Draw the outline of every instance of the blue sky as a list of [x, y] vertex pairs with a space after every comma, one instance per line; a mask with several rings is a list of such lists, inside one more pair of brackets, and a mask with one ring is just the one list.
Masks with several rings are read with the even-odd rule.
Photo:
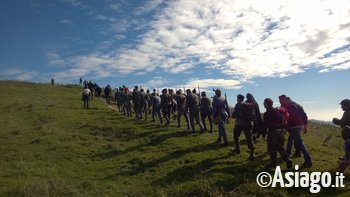
[[234, 106], [236, 94], [252, 93], [262, 107], [262, 101], [267, 97], [272, 98], [278, 106], [278, 95], [285, 94], [304, 106], [310, 118], [328, 120], [343, 113], [338, 104], [343, 98], [349, 98], [350, 56], [350, 0], [344, 0], [283, 0], [278, 1], [226, 0], [211, 1], [199, 0], [195, 1], [181, 0], [174, 1], [156, 0], [143, 1], [131, 0], [54, 0], [50, 1], [36, 0], [21, 1], [17, 0], [5, 0], [0, 2], [0, 79], [11, 79], [38, 82], [48, 82], [52, 77], [59, 83], [77, 83], [80, 77], [94, 81], [103, 86], [110, 84], [114, 87], [124, 85], [131, 87], [138, 85], [149, 89], [166, 87], [179, 88], [200, 88], [212, 94], [211, 88], [220, 88], [227, 93], [229, 103]]

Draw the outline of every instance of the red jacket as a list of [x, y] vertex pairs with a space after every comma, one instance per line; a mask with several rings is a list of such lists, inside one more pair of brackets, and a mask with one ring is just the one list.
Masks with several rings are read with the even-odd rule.
[[300, 105], [294, 102], [291, 102], [291, 103], [285, 106], [288, 111], [289, 115], [289, 118], [287, 127], [293, 127], [307, 125], [308, 121], [308, 119], [307, 115], [304, 111], [303, 107]]

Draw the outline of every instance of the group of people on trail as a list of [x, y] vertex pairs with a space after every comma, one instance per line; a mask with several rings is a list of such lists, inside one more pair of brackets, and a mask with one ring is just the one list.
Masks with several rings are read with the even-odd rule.
[[[167, 125], [171, 124], [172, 117], [177, 123], [177, 127], [181, 127], [181, 117], [185, 118], [187, 129], [191, 130], [192, 135], [196, 133], [196, 125], [198, 125], [200, 134], [206, 131], [213, 133], [213, 124], [217, 125], [219, 133], [216, 143], [222, 144], [227, 148], [228, 142], [225, 126], [231, 116], [235, 121], [233, 132], [233, 139], [234, 147], [229, 150], [234, 154], [241, 154], [240, 140], [240, 136], [243, 131], [249, 151], [249, 160], [255, 160], [255, 148], [256, 138], [267, 136], [267, 146], [270, 162], [267, 166], [273, 168], [280, 164], [276, 153], [280, 154], [288, 169], [292, 167], [292, 162], [291, 157], [298, 157], [303, 156], [304, 160], [301, 167], [309, 168], [313, 165], [311, 157], [302, 138], [302, 132], [307, 133], [308, 118], [302, 106], [294, 101], [289, 97], [285, 95], [279, 96], [280, 107], [273, 107], [273, 100], [270, 98], [266, 98], [263, 103], [266, 110], [263, 115], [260, 112], [260, 108], [253, 95], [249, 93], [244, 96], [240, 94], [237, 95], [237, 102], [232, 113], [228, 105], [226, 95], [223, 96], [220, 89], [214, 89], [215, 94], [212, 98], [206, 95], [206, 91], [197, 93], [196, 89], [187, 89], [185, 94], [180, 88], [175, 93], [173, 89], [163, 89], [160, 95], [154, 88], [152, 93], [148, 90], [141, 89], [137, 86], [131, 91], [124, 85], [115, 90], [114, 97], [118, 110], [124, 114], [130, 117], [134, 114], [136, 118], [147, 120], [150, 114], [153, 123], [158, 118], [160, 123]], [[343, 172], [350, 163], [350, 99], [345, 99], [340, 103], [345, 115], [340, 119], [333, 118], [333, 124], [340, 125], [343, 129], [343, 137], [345, 141], [345, 156], [341, 157], [340, 170]], [[84, 101], [84, 108], [89, 108], [88, 103], [89, 99], [96, 90], [90, 90], [88, 83], [84, 84], [84, 89], [82, 97]], [[109, 85], [104, 88], [104, 93], [107, 104], [111, 104], [112, 93], [112, 89]], [[284, 140], [285, 133], [289, 134], [286, 147], [284, 145]], [[208, 119], [209, 125], [209, 129], [207, 128], [206, 119]], [[292, 156], [292, 150], [294, 146], [294, 153]]]

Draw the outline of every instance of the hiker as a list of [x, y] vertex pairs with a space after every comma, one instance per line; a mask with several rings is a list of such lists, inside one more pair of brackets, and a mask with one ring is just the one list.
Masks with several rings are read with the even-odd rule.
[[120, 93], [120, 87], [118, 88], [116, 88], [116, 90], [114, 94], [114, 98], [117, 106], [118, 111], [121, 112], [121, 108], [120, 95], [121, 91]]
[[[293, 155], [294, 158], [299, 157], [301, 157], [301, 152], [297, 145], [296, 146], [296, 141], [293, 142], [295, 151]], [[279, 96], [279, 100], [281, 107], [287, 108], [286, 107], [284, 100], [287, 96], [283, 94], [284, 95], [281, 95]], [[286, 151], [288, 152], [287, 153], [291, 156], [291, 149]]]
[[132, 110], [131, 112], [132, 106], [132, 94], [129, 92], [124, 91], [126, 92], [124, 92], [125, 96], [125, 103], [124, 107], [126, 111], [127, 117], [132, 117]]
[[159, 94], [154, 91], [152, 94], [152, 122], [156, 121], [155, 120], [155, 115], [157, 115], [159, 119], [161, 124], [162, 124], [163, 120], [162, 122], [161, 107], [161, 99], [159, 95]]
[[344, 142], [345, 155], [343, 158], [341, 155], [340, 159], [341, 161], [339, 165], [339, 170], [342, 174], [344, 172], [347, 167], [350, 163], [350, 99], [345, 99], [340, 102], [341, 107], [344, 112], [341, 119], [335, 118], [333, 118], [332, 122], [337, 125], [341, 126], [342, 130], [342, 135]]
[[160, 95], [161, 101], [161, 109], [164, 117], [166, 121], [165, 125], [169, 125], [170, 123], [170, 112], [172, 105], [172, 99], [170, 94], [168, 94], [168, 91], [165, 87], [162, 91], [162, 95]]
[[277, 153], [278, 151], [282, 158], [286, 163], [288, 169], [292, 168], [292, 162], [289, 158], [288, 154], [284, 148], [284, 134], [287, 123], [289, 116], [288, 112], [285, 108], [281, 107], [277, 109], [278, 108], [273, 108], [273, 101], [269, 98], [264, 99], [264, 106], [266, 110], [263, 117], [263, 134], [267, 133], [267, 147], [271, 162], [268, 166], [274, 168], [279, 165], [277, 157]]
[[134, 86], [134, 88], [132, 94], [132, 101], [134, 106], [135, 118], [140, 119], [142, 115], [141, 112], [141, 96], [140, 92], [138, 88], [138, 86]]
[[148, 88], [146, 92], [147, 106], [147, 112], [150, 116], [151, 114], [152, 110], [151, 112], [152, 100], [152, 94], [151, 94], [149, 89]]
[[106, 98], [106, 102], [109, 106], [111, 100], [111, 96], [112, 90], [109, 84], [104, 88], [105, 100]]
[[287, 96], [284, 100], [286, 108], [288, 111], [289, 115], [289, 119], [287, 127], [288, 132], [289, 130], [289, 135], [287, 147], [287, 153], [290, 153], [293, 145], [294, 140], [295, 141], [297, 146], [301, 151], [304, 157], [304, 161], [302, 165], [302, 167], [309, 168], [312, 166], [312, 162], [311, 157], [302, 139], [301, 135], [302, 129], [306, 134], [307, 132], [307, 127], [308, 119], [307, 115], [301, 105], [300, 105], [293, 101], [288, 97]]
[[52, 77], [51, 79], [51, 85], [54, 85], [55, 83], [54, 79]]
[[[256, 142], [256, 138], [259, 138], [261, 134], [262, 124], [262, 119], [259, 106], [254, 97], [251, 93], [247, 93], [246, 98], [246, 103], [250, 103], [254, 104], [255, 118], [254, 116], [253, 121], [252, 136], [253, 142]], [[262, 138], [265, 138], [265, 135], [262, 135]]]
[[253, 111], [255, 107], [253, 104], [244, 102], [244, 96], [238, 93], [237, 98], [237, 102], [235, 106], [234, 110], [232, 114], [232, 117], [236, 119], [235, 128], [234, 126], [233, 135], [235, 148], [230, 151], [235, 154], [240, 154], [240, 143], [239, 138], [242, 132], [243, 131], [245, 135], [247, 145], [250, 151], [250, 155], [248, 159], [250, 160], [254, 160], [255, 159], [254, 152], [255, 148], [252, 139], [252, 134], [253, 122], [250, 117], [254, 117], [255, 115], [255, 111]]
[[82, 99], [84, 102], [84, 110], [85, 108], [88, 109], [89, 107], [89, 101], [91, 94], [91, 92], [89, 88], [87, 87], [89, 86], [85, 86], [85, 87], [82, 93]]
[[207, 129], [205, 120], [207, 117], [209, 122], [210, 128], [209, 132], [212, 133], [213, 131], [212, 113], [212, 102], [210, 97], [206, 96], [206, 92], [201, 92], [200, 107], [201, 119], [204, 127], [204, 131], [207, 131]]
[[83, 80], [81, 76], [79, 80], [79, 85], [82, 85]]
[[177, 127], [181, 127], [181, 116], [184, 115], [187, 125], [187, 129], [190, 129], [188, 116], [188, 112], [185, 110], [186, 106], [186, 97], [182, 92], [180, 88], [176, 93], [175, 99], [177, 103], [177, 121], [178, 123]]
[[95, 89], [94, 85], [91, 80], [88, 82], [87, 81], [87, 85], [90, 90], [91, 94], [90, 98], [91, 98], [92, 101], [94, 96], [95, 90]]
[[99, 97], [101, 96], [102, 88], [99, 86], [97, 85], [94, 87], [96, 96]]
[[123, 86], [123, 89], [125, 93], [129, 93], [130, 92], [128, 86], [127, 88], [124, 84]]
[[148, 97], [149, 95], [145, 93], [144, 89], [141, 89], [140, 92], [140, 119], [142, 119], [142, 112], [146, 113], [145, 114], [145, 120], [147, 120], [148, 116], [148, 102], [149, 98]]
[[192, 134], [195, 134], [195, 126], [194, 119], [196, 122], [196, 124], [198, 124], [200, 128], [200, 133], [203, 133], [203, 126], [200, 120], [200, 113], [199, 98], [196, 93], [191, 92], [190, 88], [185, 91], [187, 92], [186, 99], [186, 104], [185, 111], [189, 111], [189, 118], [192, 131]]
[[173, 89], [169, 89], [168, 92], [169, 90], [169, 94], [171, 97], [171, 102], [172, 102], [171, 106], [170, 111], [173, 116], [173, 119], [176, 120], [177, 116], [176, 112], [177, 108], [177, 104], [176, 99], [175, 100], [176, 95]]
[[226, 104], [225, 99], [222, 95], [221, 97], [221, 91], [220, 89], [216, 89], [215, 92], [215, 96], [213, 97], [213, 101], [212, 105], [213, 109], [213, 115], [214, 123], [218, 125], [219, 135], [218, 140], [217, 138], [216, 143], [221, 143], [223, 139], [224, 143], [225, 148], [226, 147], [228, 146], [227, 133], [226, 135], [225, 124], [226, 122], [228, 117], [229, 117], [228, 113], [226, 111], [227, 107]]

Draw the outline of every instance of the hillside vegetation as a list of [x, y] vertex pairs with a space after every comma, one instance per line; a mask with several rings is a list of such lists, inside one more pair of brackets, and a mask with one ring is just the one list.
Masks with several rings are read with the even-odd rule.
[[[265, 140], [259, 139], [257, 145], [257, 157], [255, 161], [248, 161], [248, 150], [244, 141], [244, 135], [241, 136], [242, 154], [235, 156], [229, 153], [229, 148], [214, 143], [218, 135], [216, 127], [214, 133], [208, 133], [192, 136], [185, 126], [178, 128], [174, 122], [166, 127], [158, 123], [126, 117], [112, 108], [116, 106], [108, 107], [99, 97], [90, 102], [90, 110], [83, 109], [83, 104], [80, 98], [82, 87], [71, 85], [58, 85], [38, 84], [10, 81], [0, 81], [0, 196], [166, 196], [304, 196], [310, 194], [308, 188], [260, 188], [256, 182], [256, 177], [259, 172], [264, 171], [264, 166], [269, 162]], [[309, 125], [309, 133], [302, 136], [311, 154], [314, 164], [308, 171], [335, 172], [338, 162], [337, 157], [343, 153], [343, 142], [338, 128], [314, 123]], [[346, 188], [328, 189], [324, 187], [318, 195], [325, 196], [349, 196], [350, 189], [346, 180]], [[231, 147], [232, 143], [233, 118], [226, 127]], [[302, 164], [303, 158], [293, 158], [293, 164]], [[280, 166], [285, 170], [285, 163]]]

